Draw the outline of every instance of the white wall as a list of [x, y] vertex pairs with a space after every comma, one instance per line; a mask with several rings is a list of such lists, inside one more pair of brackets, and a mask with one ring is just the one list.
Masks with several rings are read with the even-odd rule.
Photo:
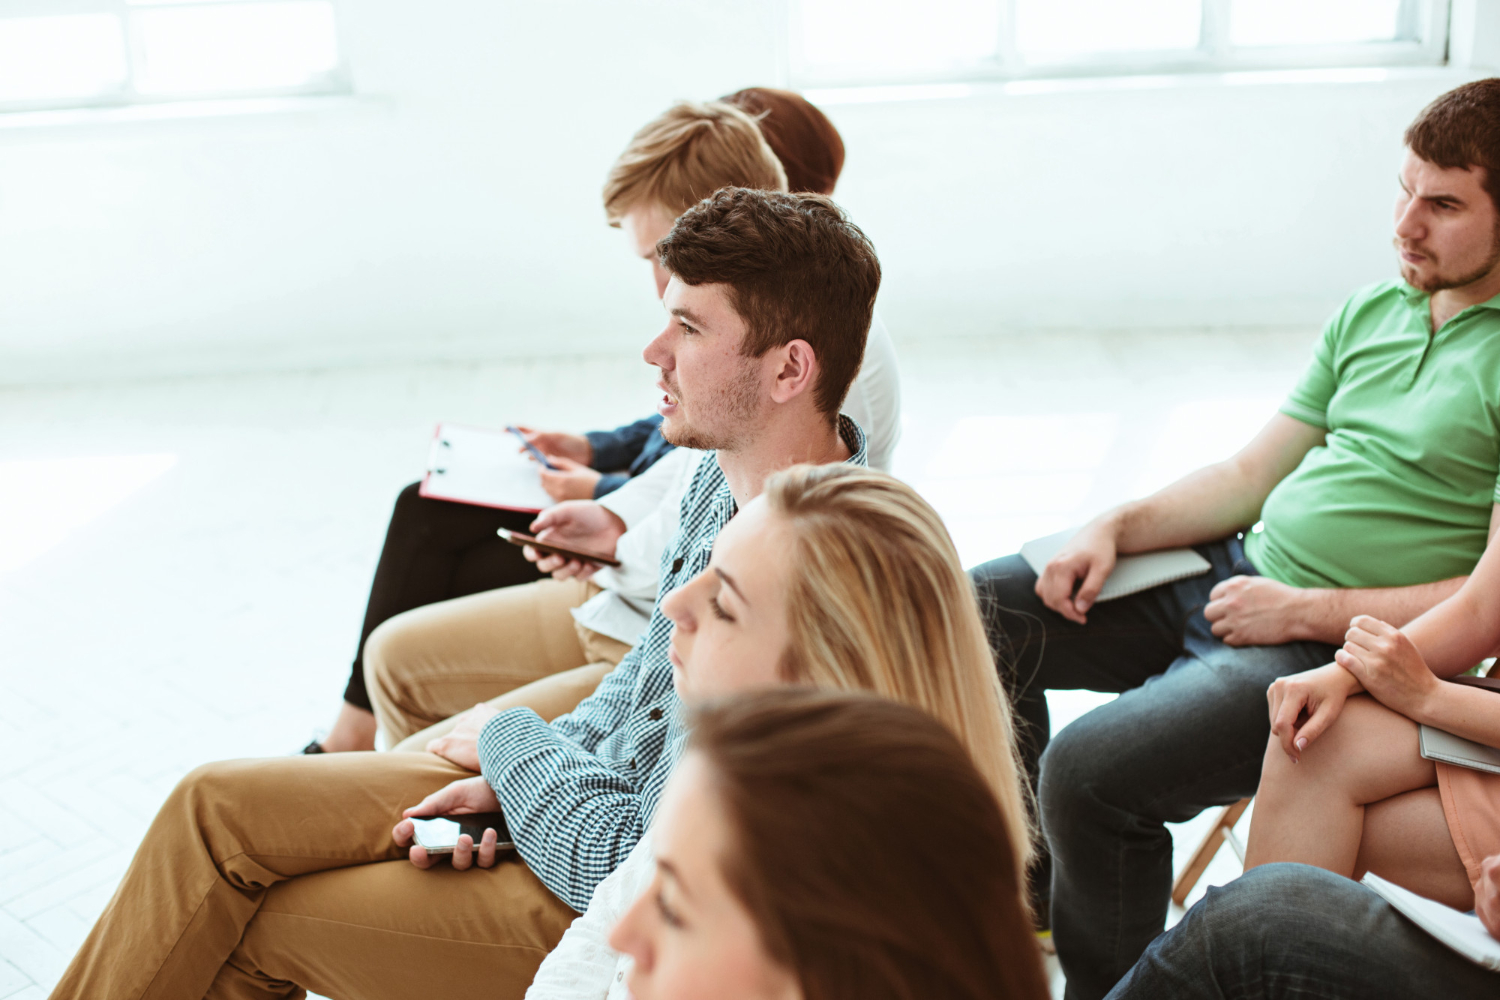
[[[347, 0], [342, 17], [360, 99], [305, 113], [0, 128], [0, 384], [415, 359], [632, 350], [654, 331], [659, 315], [643, 265], [628, 259], [620, 234], [603, 225], [596, 192], [608, 165], [635, 127], [677, 97], [703, 97], [778, 79], [777, 25], [771, 0], [573, 0], [543, 4], [449, 0], [430, 4]], [[888, 269], [882, 307], [900, 339], [1072, 327], [1314, 325], [1353, 286], [1389, 275], [1388, 218], [1401, 128], [1426, 101], [1465, 77], [1448, 70], [1374, 82], [1213, 84], [836, 105], [827, 108], [845, 134], [850, 159], [839, 195], [874, 238]]]

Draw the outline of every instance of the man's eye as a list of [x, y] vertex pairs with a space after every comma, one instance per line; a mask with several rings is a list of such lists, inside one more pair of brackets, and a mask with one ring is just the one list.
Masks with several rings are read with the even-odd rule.
[[708, 602], [711, 611], [716, 618], [728, 622], [732, 622], [736, 620], [727, 613], [724, 610], [716, 597], [710, 597]]

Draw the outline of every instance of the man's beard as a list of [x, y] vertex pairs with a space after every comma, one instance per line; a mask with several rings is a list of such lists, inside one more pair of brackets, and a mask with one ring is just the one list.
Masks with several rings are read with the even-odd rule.
[[[661, 428], [664, 439], [675, 446], [699, 450], [734, 450], [754, 433], [753, 429], [759, 409], [760, 389], [757, 359], [745, 358], [742, 366], [721, 394], [700, 405], [700, 422], [711, 426], [694, 426], [680, 419], [675, 426], [665, 421]], [[674, 393], [681, 411], [685, 411], [684, 398], [679, 391]]]
[[[1429, 295], [1440, 291], [1461, 288], [1479, 281], [1491, 273], [1500, 263], [1500, 222], [1497, 222], [1496, 228], [1492, 235], [1492, 243], [1488, 257], [1482, 265], [1468, 273], [1455, 277], [1438, 274], [1425, 281], [1414, 280], [1417, 272], [1402, 262], [1400, 269], [1403, 279], [1414, 288]], [[1393, 242], [1399, 249], [1400, 241], [1398, 236]]]

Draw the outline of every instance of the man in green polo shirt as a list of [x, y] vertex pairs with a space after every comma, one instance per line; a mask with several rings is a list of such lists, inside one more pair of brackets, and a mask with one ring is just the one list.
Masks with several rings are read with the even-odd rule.
[[[1037, 578], [1020, 556], [998, 559], [973, 570], [998, 663], [1022, 717], [1021, 748], [1037, 790], [1043, 830], [1051, 856], [1050, 917], [1070, 999], [1102, 997], [1164, 927], [1172, 875], [1172, 840], [1164, 825], [1255, 793], [1268, 737], [1267, 686], [1288, 674], [1309, 693], [1337, 691], [1331, 655], [1357, 612], [1402, 625], [1455, 591], [1480, 558], [1495, 523], [1500, 447], [1500, 80], [1484, 80], [1440, 96], [1408, 129], [1394, 219], [1401, 278], [1354, 293], [1324, 329], [1311, 366], [1275, 417], [1243, 450], [1154, 494], [1105, 513], [1082, 528]], [[1213, 566], [1205, 575], [1093, 605], [1119, 554], [1193, 545]], [[1122, 692], [1119, 698], [1070, 725], [1048, 746], [1047, 688]], [[1033, 891], [1043, 920], [1048, 916], [1045, 865]]]

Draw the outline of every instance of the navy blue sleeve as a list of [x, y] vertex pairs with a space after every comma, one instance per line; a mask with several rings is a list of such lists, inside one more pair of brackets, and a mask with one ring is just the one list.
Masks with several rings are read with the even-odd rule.
[[593, 499], [597, 500], [617, 490], [633, 477], [628, 473], [609, 473], [601, 476], [596, 483], [593, 493]]
[[591, 431], [584, 434], [592, 448], [591, 467], [597, 470], [609, 472], [630, 468], [662, 422], [661, 415], [653, 415], [609, 431]]

